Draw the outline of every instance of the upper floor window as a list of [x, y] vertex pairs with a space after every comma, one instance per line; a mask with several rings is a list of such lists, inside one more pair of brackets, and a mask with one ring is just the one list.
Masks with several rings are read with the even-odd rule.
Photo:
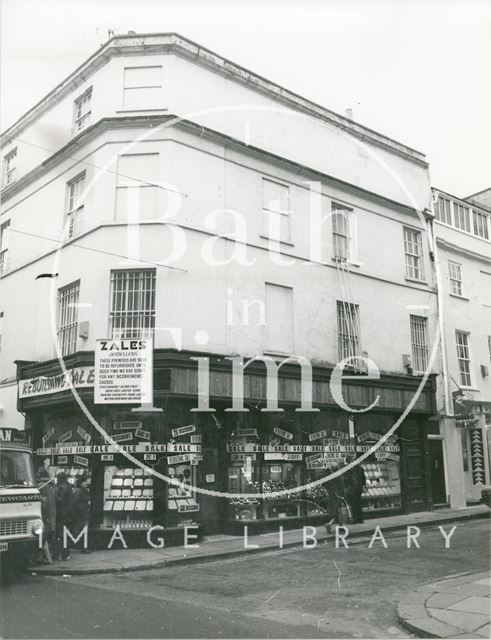
[[73, 353], [77, 350], [78, 324], [78, 309], [80, 286], [80, 281], [69, 285], [59, 290], [58, 295], [58, 344], [60, 352], [64, 356], [68, 354]]
[[338, 355], [339, 361], [361, 355], [360, 338], [359, 311], [359, 306], [352, 303], [341, 301], [337, 301], [337, 322], [338, 344]]
[[459, 367], [461, 383], [463, 386], [470, 387], [472, 383], [471, 374], [471, 363], [469, 341], [469, 333], [456, 330], [456, 341], [457, 355]]
[[290, 191], [289, 186], [264, 178], [262, 180], [262, 191], [263, 229], [264, 235], [273, 240], [280, 242], [290, 242]]
[[462, 266], [461, 264], [449, 260], [448, 263], [449, 270], [449, 274], [450, 292], [454, 295], [459, 296], [463, 296]]
[[436, 219], [447, 224], [451, 225], [452, 223], [451, 201], [443, 196], [439, 196], [437, 202], [435, 206], [435, 213]]
[[140, 66], [136, 67], [124, 67], [123, 94], [123, 107], [136, 110], [151, 107], [163, 107], [162, 100], [162, 89], [163, 85], [162, 74], [162, 66]]
[[334, 258], [345, 261], [350, 259], [350, 253], [351, 223], [350, 225], [352, 210], [333, 203], [332, 208], [333, 249]]
[[488, 220], [488, 215], [473, 210], [473, 222], [474, 234], [479, 237], [486, 239], [489, 239]]
[[5, 187], [11, 184], [15, 181], [16, 177], [17, 165], [17, 148], [15, 148], [4, 156], [3, 163], [3, 186]]
[[411, 344], [412, 351], [413, 371], [420, 373], [424, 373], [428, 365], [428, 354], [427, 331], [427, 318], [421, 316], [411, 315], [410, 318]]
[[83, 219], [84, 205], [81, 197], [84, 189], [86, 173], [83, 172], [67, 183], [67, 203], [66, 207], [67, 225], [67, 235], [69, 239], [81, 233], [83, 224]]
[[270, 353], [281, 354], [290, 354], [294, 352], [294, 323], [293, 292], [292, 288], [274, 284], [265, 283], [265, 294], [266, 342], [265, 351]]
[[423, 279], [423, 267], [422, 244], [422, 236], [421, 231], [406, 227], [404, 227], [404, 243], [405, 255], [406, 275], [408, 278], [420, 280]]
[[10, 220], [6, 220], [0, 227], [0, 276], [8, 270], [9, 266], [9, 256], [8, 252], [9, 248], [10, 226]]
[[110, 324], [110, 337], [115, 338], [144, 338], [152, 336], [155, 323], [155, 287], [156, 277], [155, 270], [133, 270], [129, 271], [115, 271], [111, 273]]
[[454, 202], [454, 216], [455, 226], [460, 229], [470, 233], [471, 232], [470, 213], [469, 208], [463, 205]]
[[78, 133], [89, 125], [91, 120], [91, 110], [92, 92], [92, 88], [88, 88], [80, 97], [75, 100], [74, 107], [74, 132]]
[[158, 186], [159, 174], [159, 153], [139, 153], [122, 155], [118, 156], [116, 199], [116, 219], [133, 221], [143, 219], [153, 219], [157, 217], [158, 209], [158, 198], [159, 190]]

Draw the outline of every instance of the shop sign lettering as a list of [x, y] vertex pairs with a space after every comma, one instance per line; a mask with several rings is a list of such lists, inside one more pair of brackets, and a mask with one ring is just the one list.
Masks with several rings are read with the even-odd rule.
[[264, 460], [283, 460], [285, 454], [281, 453], [265, 453], [264, 456]]
[[202, 439], [202, 436], [198, 434], [196, 435], [191, 435], [190, 438], [191, 443], [196, 444], [197, 444], [201, 443]]
[[74, 457], [74, 463], [77, 464], [87, 467], [88, 467], [88, 460], [87, 458], [76, 455]]
[[51, 427], [44, 433], [42, 437], [42, 442], [44, 446], [48, 440], [52, 437], [55, 431], [56, 430], [52, 427]]
[[143, 426], [141, 421], [114, 421], [113, 424], [113, 429], [116, 430], [124, 430], [139, 429]]
[[245, 454], [237, 453], [232, 453], [231, 456], [231, 460], [235, 462], [246, 462], [246, 458], [248, 458], [255, 461], [256, 459], [256, 454], [254, 453]]
[[61, 373], [56, 375], [47, 377], [43, 376], [29, 379], [19, 380], [18, 385], [18, 394], [20, 399], [61, 392], [74, 388], [85, 388], [94, 386], [95, 374], [94, 367], [79, 367], [68, 370], [66, 373]]
[[309, 441], [312, 441], [310, 442], [317, 440], [326, 436], [328, 434], [327, 433], [325, 429], [311, 434], [309, 434]]
[[58, 464], [61, 465], [67, 464], [68, 460], [67, 456], [59, 456], [57, 460]]
[[144, 430], [140, 429], [136, 429], [134, 433], [136, 438], [139, 438], [145, 440], [150, 440], [151, 434], [149, 431]]
[[113, 441], [118, 443], [128, 441], [133, 439], [133, 433], [129, 432], [126, 433], [116, 434], [115, 433], [112, 437]]
[[332, 433], [332, 436], [343, 440], [349, 440], [349, 434], [348, 434], [344, 432], [334, 430]]
[[285, 453], [284, 455], [284, 459], [290, 461], [300, 461], [304, 458], [302, 453]]
[[67, 432], [66, 432], [60, 436], [59, 441], [61, 443], [65, 442], [66, 441], [70, 438], [72, 437], [72, 432], [71, 430]]
[[197, 430], [195, 425], [188, 425], [186, 426], [181, 427], [173, 429], [172, 428], [171, 434], [172, 432], [172, 437], [177, 437], [191, 433], [192, 433]]
[[188, 443], [169, 443], [167, 447], [167, 452], [177, 452], [175, 453], [181, 452], [183, 453], [188, 452], [201, 453], [201, 445], [196, 445]]
[[114, 460], [114, 456], [111, 454], [105, 454], [101, 455], [101, 460], [104, 461], [112, 461]]
[[168, 456], [167, 461], [169, 465], [180, 464], [191, 461], [191, 454], [180, 454], [182, 455]]
[[306, 457], [306, 459], [307, 463], [323, 458], [323, 454], [322, 453], [318, 453]]
[[358, 442], [363, 442], [367, 440], [377, 441], [381, 439], [382, 437], [381, 435], [371, 431], [368, 431], [364, 433], [357, 436]]
[[178, 507], [178, 512], [198, 512], [200, 509], [200, 505], [196, 503], [192, 504], [180, 504]]
[[134, 340], [130, 339], [114, 340], [101, 339], [96, 341], [95, 356], [95, 370], [94, 403], [99, 404], [153, 404], [153, 339], [144, 339]]
[[288, 440], [292, 440], [293, 438], [293, 434], [280, 428], [276, 427], [273, 430], [275, 434]]
[[249, 437], [258, 437], [257, 430], [252, 428], [248, 429], [244, 429], [238, 428], [240, 429], [237, 429], [236, 433], [240, 438], [240, 436]]
[[83, 427], [79, 426], [77, 428], [77, 432], [87, 444], [90, 444], [91, 438], [91, 436]]

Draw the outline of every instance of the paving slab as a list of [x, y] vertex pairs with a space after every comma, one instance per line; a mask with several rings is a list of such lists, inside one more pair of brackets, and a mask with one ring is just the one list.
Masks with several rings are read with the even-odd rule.
[[458, 602], [452, 604], [447, 608], [457, 611], [461, 611], [465, 612], [476, 613], [485, 615], [489, 614], [490, 598], [475, 596], [471, 596]]
[[476, 631], [480, 627], [485, 625], [489, 620], [489, 616], [473, 613], [458, 611], [454, 611], [446, 609], [429, 609], [426, 611], [433, 617], [451, 626], [454, 626], [468, 632]]
[[[488, 588], [490, 577], [489, 572], [481, 572], [455, 577], [424, 585], [402, 597], [397, 608], [397, 616], [401, 625], [410, 631], [421, 637], [460, 638], [490, 638], [490, 597]], [[476, 590], [484, 589], [484, 593], [474, 594]]]

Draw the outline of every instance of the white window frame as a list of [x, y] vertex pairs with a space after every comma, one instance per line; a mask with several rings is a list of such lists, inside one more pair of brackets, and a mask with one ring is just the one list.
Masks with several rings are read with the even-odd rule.
[[424, 269], [422, 245], [422, 234], [421, 230], [404, 226], [404, 240], [405, 262], [406, 276], [408, 279], [422, 281], [424, 280]]
[[453, 296], [463, 297], [463, 283], [462, 268], [462, 264], [448, 259], [449, 280], [449, 284], [450, 292]]
[[[263, 219], [262, 228], [262, 236], [267, 238], [274, 242], [291, 244], [291, 190], [290, 185], [268, 177], [262, 177], [261, 184], [262, 208], [262, 215]], [[275, 184], [286, 189], [286, 196], [287, 208], [283, 210], [280, 206], [276, 209], [271, 208], [271, 203], [266, 203], [265, 198], [265, 183]], [[275, 216], [283, 216], [287, 221], [287, 233], [285, 239], [281, 235], [281, 223], [279, 231], [279, 239], [273, 236], [270, 223], [271, 213]]]
[[344, 262], [350, 261], [353, 258], [352, 253], [352, 221], [353, 211], [352, 209], [336, 203], [331, 203], [331, 209], [333, 244], [333, 259]]
[[66, 183], [66, 214], [67, 236], [69, 240], [82, 232], [83, 226], [84, 204], [81, 197], [84, 190], [86, 176], [86, 172], [83, 171]]
[[74, 107], [73, 128], [74, 134], [77, 134], [89, 126], [91, 119], [92, 93], [92, 87], [90, 87], [74, 101]]
[[476, 236], [484, 239], [489, 240], [489, 227], [488, 222], [489, 216], [486, 214], [472, 209], [473, 227], [473, 231]]
[[10, 225], [11, 221], [12, 220], [8, 219], [0, 225], [0, 277], [7, 272], [9, 268], [9, 243]]
[[337, 336], [338, 356], [339, 362], [347, 358], [357, 357], [361, 356], [360, 316], [359, 311], [359, 305], [345, 301], [337, 300], [336, 304], [337, 326]]
[[449, 199], [439, 194], [436, 206], [436, 218], [438, 221], [451, 226], [452, 224], [452, 200]]
[[470, 207], [453, 201], [454, 215], [454, 226], [458, 229], [466, 232], [471, 233], [471, 218], [470, 214], [471, 212]]
[[78, 306], [80, 294], [80, 279], [58, 290], [58, 347], [62, 356], [77, 352], [78, 330]]
[[[126, 338], [148, 338], [154, 335], [155, 322], [156, 269], [143, 269], [141, 270], [129, 270], [125, 271], [117, 270], [111, 271], [109, 325], [109, 335], [113, 338], [119, 339]], [[136, 285], [132, 289], [131, 285]]]
[[[163, 69], [162, 65], [155, 64], [153, 65], [144, 65], [128, 66], [123, 68], [123, 107], [125, 107], [127, 102], [126, 98], [128, 94], [126, 92], [140, 91], [146, 89], [163, 89]], [[127, 86], [126, 81], [127, 83], [126, 72], [127, 70], [144, 69], [149, 69], [152, 68], [156, 68], [160, 69], [160, 84], [146, 84]], [[158, 105], [149, 103], [148, 108], [152, 110], [152, 106], [158, 109]], [[140, 108], [136, 107], [129, 110], [139, 111], [145, 108], [145, 107]]]
[[470, 347], [470, 333], [462, 330], [456, 330], [455, 334], [456, 336], [456, 343], [457, 357], [461, 384], [463, 387], [472, 388], [472, 372], [471, 363], [472, 361]]
[[423, 374], [426, 370], [428, 366], [428, 318], [424, 316], [414, 315], [410, 315], [410, 325], [411, 347], [413, 371], [416, 373]]
[[3, 161], [3, 186], [6, 187], [13, 183], [16, 179], [17, 169], [17, 165], [16, 161], [17, 157], [17, 146], [5, 155]]

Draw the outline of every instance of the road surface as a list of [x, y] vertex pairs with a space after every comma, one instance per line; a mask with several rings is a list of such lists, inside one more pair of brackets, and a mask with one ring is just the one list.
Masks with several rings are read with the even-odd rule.
[[[468, 572], [481, 571], [489, 568], [489, 524], [487, 520], [476, 520], [457, 524], [448, 549], [438, 526], [423, 530], [419, 539], [420, 548], [406, 549], [406, 534], [386, 534], [387, 550], [378, 539], [369, 550], [369, 538], [351, 544], [350, 548], [334, 549], [332, 544], [323, 544], [314, 549], [293, 549], [206, 563], [120, 574], [62, 577], [29, 576], [2, 591], [0, 636], [7, 638], [347, 638], [408, 638], [410, 634], [398, 626], [395, 614], [397, 602], [402, 594], [426, 582]], [[449, 523], [443, 526], [448, 533], [453, 525]]]

